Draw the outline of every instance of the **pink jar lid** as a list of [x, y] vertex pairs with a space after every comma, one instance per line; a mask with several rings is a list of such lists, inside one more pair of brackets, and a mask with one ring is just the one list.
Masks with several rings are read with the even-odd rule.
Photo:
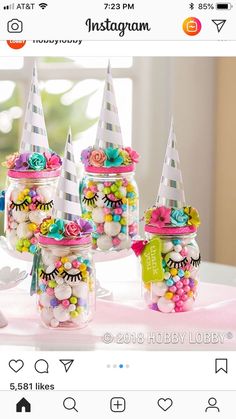
[[148, 224], [146, 225], [145, 226], [145, 231], [147, 232], [156, 234], [161, 235], [178, 235], [191, 234], [196, 232], [197, 230], [197, 228], [195, 226], [191, 225], [180, 227], [164, 227], [162, 228]]
[[13, 169], [8, 170], [8, 176], [12, 178], [19, 179], [36, 179], [51, 178], [58, 177], [60, 174], [60, 168], [58, 169], [51, 170], [33, 171], [21, 171], [11, 170]]
[[135, 167], [134, 163], [133, 165], [114, 167], [109, 167], [111, 168], [103, 167], [85, 166], [85, 171], [89, 173], [102, 174], [115, 174], [133, 172]]
[[41, 235], [39, 235], [38, 240], [39, 243], [41, 244], [50, 245], [69, 246], [80, 245], [84, 245], [91, 244], [91, 235], [87, 235], [79, 238], [71, 239], [67, 239], [67, 238], [60, 240], [58, 240]]

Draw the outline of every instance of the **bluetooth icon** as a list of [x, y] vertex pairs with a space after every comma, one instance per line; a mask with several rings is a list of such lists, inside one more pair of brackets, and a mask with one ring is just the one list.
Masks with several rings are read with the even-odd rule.
[[192, 11], [194, 8], [194, 3], [190, 3], [189, 6], [189, 7]]

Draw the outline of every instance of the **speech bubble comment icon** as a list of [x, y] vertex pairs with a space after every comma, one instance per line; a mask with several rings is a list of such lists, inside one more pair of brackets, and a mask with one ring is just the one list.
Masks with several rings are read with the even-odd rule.
[[34, 367], [37, 373], [38, 372], [40, 374], [45, 374], [49, 373], [49, 365], [47, 361], [43, 359], [40, 359], [36, 361]]

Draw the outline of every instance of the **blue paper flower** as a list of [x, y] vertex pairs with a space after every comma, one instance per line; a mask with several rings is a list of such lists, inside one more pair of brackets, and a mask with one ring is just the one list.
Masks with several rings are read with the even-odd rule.
[[107, 155], [107, 159], [105, 162], [105, 167], [109, 167], [107, 168], [114, 167], [118, 167], [122, 165], [124, 161], [122, 156], [120, 154], [120, 150], [117, 148], [108, 147], [105, 151], [106, 157]]
[[180, 227], [187, 225], [188, 220], [189, 218], [187, 214], [185, 213], [183, 209], [172, 209], [170, 219], [171, 220], [171, 224], [175, 226]]
[[57, 219], [49, 228], [49, 232], [47, 236], [56, 240], [60, 240], [64, 238], [65, 225], [63, 220]]

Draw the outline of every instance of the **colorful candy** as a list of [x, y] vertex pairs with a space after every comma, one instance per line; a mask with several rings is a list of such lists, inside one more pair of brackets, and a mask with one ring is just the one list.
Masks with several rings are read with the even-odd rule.
[[81, 187], [81, 200], [82, 210], [84, 218], [92, 220], [96, 226], [96, 230], [93, 234], [93, 248], [103, 251], [114, 250], [121, 250], [126, 248], [130, 248], [132, 239], [136, 237], [138, 233], [139, 213], [139, 200], [137, 187], [133, 179], [132, 173], [124, 177], [118, 176], [108, 181], [101, 181], [92, 175], [88, 175], [82, 180]]

